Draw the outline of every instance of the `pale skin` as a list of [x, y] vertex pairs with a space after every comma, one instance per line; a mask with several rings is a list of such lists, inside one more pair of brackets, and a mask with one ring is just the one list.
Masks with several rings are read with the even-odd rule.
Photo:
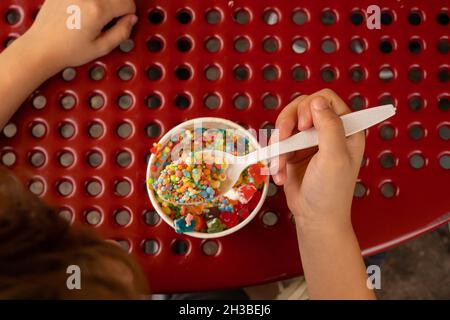
[[[281, 139], [287, 138], [297, 130], [305, 130], [314, 125], [319, 130], [319, 151], [309, 150], [281, 157], [279, 171], [274, 177], [276, 183], [284, 186], [289, 207], [295, 217], [303, 266], [311, 299], [373, 299], [375, 294], [366, 287], [366, 273], [358, 244], [351, 224], [350, 215], [353, 189], [358, 173], [364, 147], [364, 134], [358, 134], [346, 139], [344, 135], [342, 125], [337, 115], [349, 112], [349, 108], [335, 93], [326, 90], [311, 95], [299, 97], [283, 109], [277, 121]], [[107, 54], [128, 38], [137, 20], [134, 0], [46, 0], [31, 28], [0, 54], [0, 129], [5, 125], [27, 97], [42, 83], [66, 67], [80, 66]], [[66, 26], [67, 15], [66, 10], [69, 5], [79, 5], [82, 13], [82, 30], [69, 30]], [[117, 18], [116, 24], [106, 32], [101, 31], [113, 18]], [[317, 111], [315, 106], [326, 106], [325, 110]]]

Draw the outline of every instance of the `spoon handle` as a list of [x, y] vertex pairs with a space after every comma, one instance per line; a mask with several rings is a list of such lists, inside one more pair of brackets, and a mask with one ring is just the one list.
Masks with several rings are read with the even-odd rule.
[[[316, 128], [310, 128], [310, 129], [300, 132], [282, 141], [260, 149], [245, 156], [245, 163], [249, 165], [276, 157], [283, 154], [295, 151], [312, 147], [318, 145], [318, 136]], [[364, 130], [389, 118], [395, 114], [396, 110], [393, 105], [384, 105], [346, 114], [340, 117], [343, 123], [346, 137]]]

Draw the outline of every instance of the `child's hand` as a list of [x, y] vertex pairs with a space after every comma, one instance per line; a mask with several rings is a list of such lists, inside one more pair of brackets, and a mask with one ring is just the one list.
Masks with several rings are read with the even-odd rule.
[[296, 218], [297, 222], [303, 225], [317, 222], [322, 226], [333, 224], [333, 226], [350, 225], [350, 211], [355, 184], [361, 163], [364, 149], [364, 133], [358, 133], [346, 139], [342, 123], [338, 116], [350, 112], [348, 107], [333, 91], [326, 89], [309, 96], [301, 96], [289, 104], [280, 114], [276, 123], [276, 127], [279, 131], [279, 139], [283, 140], [294, 134], [296, 130], [303, 131], [313, 126], [318, 130], [319, 142], [319, 150], [315, 155], [313, 150], [305, 150], [280, 158], [278, 172], [274, 176], [274, 180], [279, 186], [283, 184], [289, 208]]
[[[136, 8], [134, 0], [46, 0], [41, 9], [32, 27], [22, 36], [28, 40], [29, 54], [33, 55], [44, 56], [49, 68], [56, 72], [68, 66], [79, 66], [107, 54], [129, 37], [132, 28], [137, 21]], [[72, 5], [77, 5], [81, 10], [81, 30], [69, 29], [66, 24], [70, 15], [66, 9]], [[102, 29], [115, 18], [120, 18], [112, 28], [102, 34]]]

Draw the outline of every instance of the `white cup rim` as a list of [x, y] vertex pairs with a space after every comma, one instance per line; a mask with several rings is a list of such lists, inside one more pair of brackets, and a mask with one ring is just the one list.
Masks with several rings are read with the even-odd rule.
[[[261, 147], [256, 138], [247, 130], [234, 122], [226, 119], [214, 117], [201, 117], [188, 120], [174, 127], [165, 134], [159, 141], [159, 143], [163, 144], [167, 143], [172, 134], [181, 129], [192, 126], [196, 122], [200, 121], [207, 122], [215, 122], [240, 131], [248, 137], [253, 147], [257, 149]], [[266, 198], [269, 184], [267, 178], [262, 189], [261, 197], [257, 205], [247, 218], [232, 228], [216, 233], [204, 233], [195, 231], [182, 233], [197, 238], [205, 239], [220, 238], [237, 232], [253, 220], [260, 210]], [[147, 164], [146, 181], [146, 189], [151, 203], [154, 209], [163, 220], [175, 230], [172, 219], [169, 218], [162, 210], [154, 194], [147, 185], [147, 182], [151, 176], [151, 166], [157, 157], [152, 153]]]

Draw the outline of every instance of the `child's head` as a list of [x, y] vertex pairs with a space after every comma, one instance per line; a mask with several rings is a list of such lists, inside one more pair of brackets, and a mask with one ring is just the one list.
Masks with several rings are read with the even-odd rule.
[[[117, 245], [107, 242], [92, 232], [80, 228], [72, 227], [51, 208], [27, 191], [23, 189], [17, 179], [6, 170], [0, 167], [0, 299], [121, 299], [125, 298], [136, 299], [142, 298], [148, 292], [145, 278], [137, 265], [126, 252]], [[67, 278], [71, 275], [66, 273], [69, 265], [78, 265], [81, 270], [81, 290], [69, 290], [66, 284]]]

